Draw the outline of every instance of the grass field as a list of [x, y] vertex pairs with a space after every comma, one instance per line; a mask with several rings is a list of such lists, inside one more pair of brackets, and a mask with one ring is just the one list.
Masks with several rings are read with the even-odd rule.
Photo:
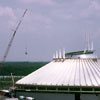
[[[49, 62], [6, 62], [0, 70], [0, 76], [2, 76], [2, 78], [0, 78], [0, 89], [8, 89], [11, 85], [12, 87], [12, 81], [11, 77], [4, 77], [7, 76], [11, 76], [11, 72], [14, 76], [25, 76], [38, 69], [48, 63]], [[17, 77], [13, 79], [15, 80], [15, 82], [21, 78]]]

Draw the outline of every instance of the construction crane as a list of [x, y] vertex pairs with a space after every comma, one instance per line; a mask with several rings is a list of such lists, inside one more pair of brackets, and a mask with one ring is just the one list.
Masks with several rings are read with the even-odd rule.
[[21, 24], [24, 17], [27, 11], [27, 9], [26, 9], [23, 14], [20, 20], [19, 21], [18, 25], [16, 27], [12, 36], [10, 40], [7, 48], [4, 55], [0, 65], [0, 71], [1, 69], [1, 68], [3, 65], [8, 55], [10, 49], [15, 36], [18, 29], [20, 25]]

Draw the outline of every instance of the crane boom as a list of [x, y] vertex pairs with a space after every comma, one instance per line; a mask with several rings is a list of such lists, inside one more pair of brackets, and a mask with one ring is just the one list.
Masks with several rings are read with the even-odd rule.
[[13, 41], [17, 31], [25, 15], [27, 11], [27, 9], [26, 9], [23, 14], [21, 19], [20, 19], [18, 24], [15, 29], [13, 34], [9, 42], [8, 46], [6, 50], [2, 61], [1, 60], [0, 69], [2, 67], [6, 59], [8, 54]]

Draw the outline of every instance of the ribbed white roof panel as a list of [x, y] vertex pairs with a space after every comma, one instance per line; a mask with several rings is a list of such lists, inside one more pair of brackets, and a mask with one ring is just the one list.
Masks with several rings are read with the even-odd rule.
[[16, 82], [16, 84], [25, 85], [37, 85], [58, 86], [93, 86], [91, 87], [96, 86], [100, 86], [100, 61], [98, 58], [97, 60], [91, 59], [66, 59], [63, 61], [53, 61], [46, 65], [42, 67], [36, 71], [32, 73], [27, 76]]

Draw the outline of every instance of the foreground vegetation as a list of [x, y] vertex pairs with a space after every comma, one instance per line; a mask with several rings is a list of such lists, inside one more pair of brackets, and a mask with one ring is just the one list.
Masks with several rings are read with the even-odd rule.
[[[0, 89], [7, 89], [12, 86], [12, 78], [10, 77], [4, 77], [7, 76], [11, 76], [11, 73], [13, 73], [13, 76], [25, 76], [38, 69], [48, 63], [49, 62], [6, 62], [0, 70], [0, 76], [2, 76], [0, 79]], [[21, 78], [19, 77], [15, 77], [14, 80], [15, 82]]]
[[0, 76], [7, 76], [11, 75], [12, 72], [14, 76], [25, 76], [34, 71], [38, 69], [48, 63], [49, 62], [6, 62], [0, 70]]

